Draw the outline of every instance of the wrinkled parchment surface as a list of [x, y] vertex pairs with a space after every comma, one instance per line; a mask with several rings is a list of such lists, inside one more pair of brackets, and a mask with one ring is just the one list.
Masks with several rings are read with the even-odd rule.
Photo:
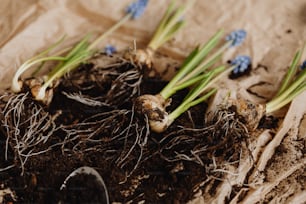
[[[302, 44], [306, 39], [306, 2], [302, 0], [284, 0], [280, 2], [276, 0], [259, 0], [255, 1], [247, 0], [217, 0], [213, 1], [205, 0], [197, 0], [195, 4], [186, 17], [188, 24], [183, 31], [178, 34], [174, 40], [161, 48], [161, 52], [168, 53], [183, 58], [196, 44], [204, 42], [218, 29], [224, 28], [226, 33], [238, 28], [243, 28], [247, 30], [248, 34], [247, 42], [240, 48], [230, 51], [224, 57], [230, 59], [235, 53], [248, 54], [253, 58], [254, 68], [259, 63], [269, 66], [273, 71], [272, 81], [278, 82], [283, 73], [275, 74], [286, 68], [293, 54]], [[100, 33], [104, 31], [121, 18], [125, 8], [132, 0], [56, 0], [52, 1], [44, 0], [2, 0], [0, 8], [0, 79], [2, 86], [7, 84], [18, 66], [28, 58], [57, 40], [65, 34], [68, 40], [75, 41], [79, 39], [87, 32], [96, 31]], [[119, 49], [133, 44], [134, 39], [139, 47], [143, 46], [147, 43], [170, 0], [155, 0], [149, 2], [148, 8], [142, 18], [135, 21], [130, 21], [106, 40], [104, 45], [110, 43], [116, 45]]]
[[[253, 62], [253, 70], [250, 76], [233, 81], [229, 80], [224, 81], [224, 88], [232, 90], [243, 97], [258, 102], [264, 102], [273, 96], [296, 50], [302, 47], [306, 40], [306, 0], [213, 0], [197, 0], [195, 4], [185, 17], [188, 23], [186, 27], [170, 42], [165, 45], [160, 49], [161, 53], [171, 56], [178, 60], [182, 60], [197, 44], [204, 42], [218, 29], [223, 28], [226, 33], [239, 28], [247, 29], [248, 35], [245, 43], [240, 47], [227, 51], [224, 56], [224, 62], [237, 54], [251, 55]], [[67, 43], [75, 42], [84, 36], [86, 32], [100, 33], [106, 30], [123, 16], [124, 8], [132, 1], [128, 0], [8, 0], [2, 0], [0, 8], [0, 87], [8, 87], [13, 74], [18, 66], [27, 59], [45, 48], [66, 34]], [[103, 47], [107, 44], [114, 44], [119, 50], [133, 45], [135, 39], [139, 48], [145, 46], [158, 23], [170, 0], [151, 0], [145, 13], [141, 19], [134, 21], [130, 21], [103, 42], [100, 46]], [[304, 93], [293, 101], [299, 108], [297, 115], [297, 108], [290, 108], [285, 118], [296, 118], [305, 115], [306, 110]], [[283, 125], [278, 135], [283, 134], [282, 130], [300, 126], [300, 130], [295, 130], [295, 136], [300, 133], [305, 134], [305, 124], [303, 120]], [[262, 97], [255, 96], [246, 91], [248, 88]], [[269, 69], [257, 67], [263, 65]]]

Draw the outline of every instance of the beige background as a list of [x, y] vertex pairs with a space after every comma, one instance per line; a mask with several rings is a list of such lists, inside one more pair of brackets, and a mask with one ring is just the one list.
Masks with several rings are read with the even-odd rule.
[[[178, 59], [182, 59], [195, 45], [206, 41], [217, 29], [224, 28], [226, 33], [238, 28], [243, 28], [247, 30], [248, 36], [245, 44], [237, 49], [229, 51], [224, 56], [225, 60], [231, 57], [236, 53], [249, 54], [253, 59], [254, 68], [259, 63], [272, 67], [276, 74], [286, 68], [293, 54], [306, 40], [306, 2], [302, 0], [217, 0], [197, 0], [192, 9], [187, 13], [186, 18], [188, 25], [175, 38], [160, 49], [162, 53], [169, 54]], [[7, 87], [13, 73], [22, 62], [66, 34], [68, 41], [75, 41], [81, 38], [85, 33], [93, 31], [103, 32], [121, 18], [125, 8], [132, 0], [24, 0], [2, 0], [0, 8], [0, 76], [1, 86]], [[119, 49], [133, 45], [133, 40], [136, 40], [138, 47], [144, 46], [149, 40], [170, 0], [151, 0], [145, 13], [141, 19], [134, 21], [130, 21], [103, 43], [101, 47], [108, 43], [116, 45]], [[273, 75], [271, 81], [279, 82], [283, 73]], [[185, 1], [177, 1], [181, 4]], [[289, 29], [292, 33], [286, 33]]]

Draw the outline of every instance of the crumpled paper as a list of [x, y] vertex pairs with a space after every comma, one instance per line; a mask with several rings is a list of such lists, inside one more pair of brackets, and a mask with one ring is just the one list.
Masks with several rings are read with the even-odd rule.
[[[197, 44], [205, 42], [213, 33], [222, 27], [228, 33], [235, 29], [243, 28], [249, 33], [245, 44], [239, 48], [228, 51], [224, 56], [224, 61], [234, 56], [238, 53], [251, 55], [254, 68], [260, 63], [270, 67], [274, 74], [269, 76], [274, 83], [279, 83], [283, 75], [282, 71], [286, 69], [294, 53], [306, 40], [306, 2], [302, 0], [285, 0], [281, 3], [277, 0], [240, 1], [232, 0], [217, 0], [213, 1], [205, 0], [197, 0], [185, 17], [188, 24], [173, 40], [162, 47], [159, 52], [181, 59], [189, 53]], [[50, 45], [66, 34], [67, 41], [74, 42], [78, 40], [88, 32], [100, 33], [108, 29], [124, 15], [124, 9], [132, 0], [56, 0], [52, 1], [44, 0], [28, 0], [18, 1], [2, 0], [0, 10], [1, 14], [0, 19], [0, 75], [1, 87], [8, 87], [13, 74], [19, 65], [27, 59]], [[151, 0], [145, 13], [140, 19], [130, 21], [103, 42], [101, 48], [107, 44], [114, 44], [119, 49], [134, 45], [132, 41], [136, 40], [137, 46], [142, 47], [149, 41], [170, 0]], [[185, 2], [181, 0], [179, 4]]]
[[[227, 51], [223, 57], [224, 63], [238, 54], [248, 55], [252, 57], [253, 70], [249, 76], [234, 80], [223, 80], [223, 88], [230, 90], [241, 97], [257, 102], [262, 103], [271, 98], [278, 88], [283, 77], [297, 49], [301, 48], [306, 41], [306, 2], [302, 0], [263, 0], [250, 1], [224, 0], [198, 0], [188, 12], [185, 17], [187, 23], [186, 27], [169, 42], [159, 49], [160, 53], [180, 61], [198, 44], [206, 42], [217, 30], [222, 28], [227, 33], [240, 28], [245, 29], [248, 33], [246, 41], [242, 46]], [[9, 88], [12, 76], [18, 67], [26, 60], [49, 46], [66, 34], [67, 44], [79, 41], [87, 33], [91, 32], [99, 34], [107, 30], [124, 15], [124, 9], [133, 0], [24, 0], [20, 1], [8, 0], [1, 0], [0, 12], [0, 88]], [[132, 47], [135, 41], [140, 48], [147, 44], [170, 0], [151, 0], [144, 15], [139, 19], [130, 21], [105, 40], [100, 46], [101, 48], [108, 44], [114, 45], [120, 50]], [[305, 103], [305, 93], [295, 99], [294, 103]], [[246, 89], [251, 89], [262, 97], [250, 94]], [[158, 66], [161, 72], [166, 67]], [[301, 106], [303, 111], [305, 116], [305, 106]], [[305, 127], [301, 126], [300, 129], [305, 131]], [[296, 114], [290, 110], [288, 114]], [[178, 3], [187, 2], [182, 0]]]

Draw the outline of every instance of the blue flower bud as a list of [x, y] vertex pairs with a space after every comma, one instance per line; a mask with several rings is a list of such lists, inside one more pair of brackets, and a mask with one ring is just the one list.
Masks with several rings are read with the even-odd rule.
[[236, 30], [238, 31], [233, 31], [233, 32], [226, 36], [226, 41], [231, 41], [230, 47], [240, 46], [239, 45], [243, 42], [246, 37], [247, 33], [245, 30]]
[[143, 14], [148, 2], [148, 0], [136, 0], [136, 1], [132, 3], [127, 7], [126, 12], [126, 13], [131, 14], [132, 14], [132, 18], [135, 19], [139, 18], [142, 14]]
[[231, 61], [231, 65], [235, 66], [235, 68], [233, 70], [233, 74], [241, 74], [245, 72], [248, 68], [251, 63], [251, 58], [248, 56], [238, 56], [233, 60]]
[[113, 54], [117, 51], [115, 47], [111, 45], [108, 45], [104, 48], [104, 52], [107, 53], [105, 54], [109, 56]]

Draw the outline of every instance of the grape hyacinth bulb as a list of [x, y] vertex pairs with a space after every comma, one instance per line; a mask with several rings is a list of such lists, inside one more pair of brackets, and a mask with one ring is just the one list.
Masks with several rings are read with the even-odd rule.
[[144, 12], [148, 2], [148, 0], [138, 0], [132, 3], [127, 7], [126, 12], [127, 13], [132, 15], [132, 19], [136, 19], [140, 17]]
[[246, 71], [251, 63], [251, 58], [248, 56], [238, 56], [233, 60], [231, 61], [231, 65], [235, 66], [234, 70], [233, 71], [234, 74], [243, 73]]
[[226, 37], [226, 41], [231, 41], [230, 47], [233, 47], [241, 45], [245, 38], [246, 38], [247, 32], [245, 30], [239, 29], [241, 30], [237, 30], [232, 32], [228, 35]]

